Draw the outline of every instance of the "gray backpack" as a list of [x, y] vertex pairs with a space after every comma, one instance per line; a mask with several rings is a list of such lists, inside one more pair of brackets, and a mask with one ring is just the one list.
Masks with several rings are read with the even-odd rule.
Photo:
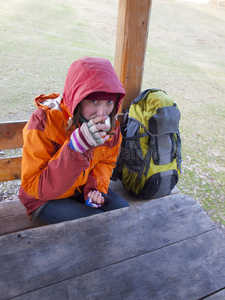
[[132, 195], [140, 199], [152, 199], [162, 197], [171, 193], [178, 181], [181, 170], [181, 140], [179, 132], [179, 128], [180, 112], [177, 106], [171, 98], [164, 91], [157, 89], [149, 89], [142, 92], [130, 105], [129, 112], [125, 112], [124, 117], [124, 121], [121, 127], [122, 139], [121, 150], [111, 179], [114, 180], [120, 179], [128, 192]]

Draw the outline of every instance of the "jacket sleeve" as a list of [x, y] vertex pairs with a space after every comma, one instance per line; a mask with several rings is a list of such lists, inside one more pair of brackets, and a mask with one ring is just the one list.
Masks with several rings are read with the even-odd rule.
[[[88, 193], [93, 190], [97, 190], [103, 193], [107, 194], [108, 192], [108, 187], [110, 182], [110, 178], [112, 174], [113, 169], [115, 168], [120, 146], [122, 139], [121, 135], [118, 128], [117, 136], [115, 138], [113, 142], [114, 146], [112, 148], [109, 142], [106, 142], [105, 149], [104, 150], [105, 155], [102, 155], [103, 157], [94, 167], [90, 173], [86, 184], [84, 188], [84, 196], [86, 200], [88, 197]], [[108, 147], [107, 148], [107, 143], [108, 143]]]
[[34, 114], [32, 117], [33, 119], [30, 124], [36, 124], [31, 126], [27, 125], [24, 129], [24, 143], [22, 159], [22, 168], [21, 185], [27, 194], [41, 200], [45, 201], [59, 198], [67, 192], [74, 184], [78, 180], [79, 176], [83, 177], [83, 171], [90, 166], [89, 159], [82, 154], [74, 151], [68, 146], [69, 138], [65, 139], [62, 145], [58, 145], [60, 149], [56, 152], [54, 144], [51, 139], [47, 138], [45, 131], [45, 122], [38, 117], [41, 117]]

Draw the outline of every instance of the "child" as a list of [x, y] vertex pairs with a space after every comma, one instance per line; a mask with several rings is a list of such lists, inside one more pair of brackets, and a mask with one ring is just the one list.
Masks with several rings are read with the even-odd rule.
[[[70, 66], [65, 83], [63, 95], [55, 94], [41, 95], [35, 99], [36, 109], [31, 116], [29, 121], [23, 130], [24, 142], [22, 161], [22, 168], [21, 185], [19, 196], [21, 201], [27, 209], [27, 214], [38, 218], [49, 224], [70, 220], [128, 206], [128, 202], [109, 188], [110, 177], [118, 156], [121, 139], [119, 123], [115, 121], [115, 117], [125, 92], [110, 62], [102, 58], [85, 57], [76, 61]], [[104, 122], [110, 119], [110, 125]]]

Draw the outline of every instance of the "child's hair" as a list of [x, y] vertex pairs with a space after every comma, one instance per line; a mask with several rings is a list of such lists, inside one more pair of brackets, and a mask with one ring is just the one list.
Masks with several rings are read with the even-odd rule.
[[[70, 130], [74, 125], [76, 128], [80, 125], [79, 124], [81, 113], [81, 101], [76, 107], [73, 113], [73, 117], [68, 121], [68, 126], [67, 124], [66, 130]], [[117, 104], [115, 101], [114, 107], [112, 111], [109, 116], [110, 117], [111, 125], [111, 129], [109, 130], [114, 130], [116, 127], [116, 123], [115, 118], [117, 110]]]

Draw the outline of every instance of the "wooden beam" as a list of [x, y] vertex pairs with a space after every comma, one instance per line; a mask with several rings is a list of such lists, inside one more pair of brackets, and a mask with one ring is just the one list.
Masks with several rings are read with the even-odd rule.
[[10, 122], [4, 122], [0, 123], [0, 150], [9, 149], [21, 148], [23, 147], [23, 143], [22, 130], [27, 122], [28, 121], [12, 121]]
[[21, 163], [22, 157], [20, 156], [12, 156], [14, 157], [4, 158], [0, 159], [0, 182], [13, 180], [20, 179], [21, 177]]
[[45, 223], [40, 220], [36, 218], [29, 219], [27, 215], [26, 210], [22, 203], [18, 200], [12, 200], [10, 201], [4, 202], [0, 202], [0, 236], [11, 233], [28, 229], [45, 225]]
[[140, 93], [141, 89], [143, 75], [144, 63], [147, 41], [150, 15], [152, 0], [120, 0], [119, 3], [118, 13], [116, 45], [114, 66], [117, 74], [126, 91], [126, 97], [123, 99], [122, 108], [128, 108], [136, 96]]

